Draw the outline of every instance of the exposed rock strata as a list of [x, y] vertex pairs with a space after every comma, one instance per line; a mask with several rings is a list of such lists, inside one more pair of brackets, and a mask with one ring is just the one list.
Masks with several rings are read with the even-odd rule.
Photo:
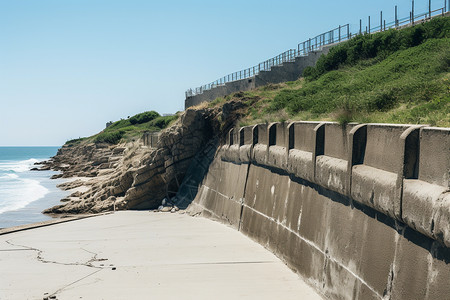
[[[227, 105], [224, 109], [197, 108], [185, 111], [179, 119], [176, 124], [162, 131], [156, 148], [144, 147], [140, 141], [131, 142], [115, 146], [104, 144], [82, 144], [74, 146], [64, 145], [51, 160], [43, 163], [42, 169], [52, 168], [63, 172], [55, 177], [69, 178], [74, 177], [84, 177], [83, 181], [79, 179], [62, 184], [58, 187], [67, 190], [87, 185], [88, 189], [82, 192], [78, 190], [62, 200], [63, 204], [55, 206], [43, 212], [53, 214], [94, 213], [105, 211], [131, 209], [146, 209], [157, 208], [163, 198], [174, 195], [182, 181], [192, 159], [201, 148], [209, 141], [220, 136], [221, 132], [233, 125], [238, 116], [236, 110], [242, 108], [242, 103], [236, 102]], [[226, 122], [222, 116], [227, 115]]]
[[47, 213], [94, 213], [116, 209], [156, 208], [174, 183], [182, 179], [191, 159], [202, 145], [212, 136], [214, 130], [208, 119], [214, 116], [214, 111], [204, 110], [187, 110], [175, 125], [161, 132], [159, 141], [156, 148], [144, 147], [140, 141], [131, 142], [115, 146], [104, 144], [82, 144], [71, 147], [67, 145], [63, 146], [51, 160], [43, 163], [42, 169], [52, 168], [63, 172], [55, 177], [69, 178], [74, 177], [90, 177], [90, 179], [80, 179], [64, 183], [58, 187], [68, 190], [87, 185], [87, 191], [82, 192], [78, 190], [65, 199], [62, 204], [43, 211]]

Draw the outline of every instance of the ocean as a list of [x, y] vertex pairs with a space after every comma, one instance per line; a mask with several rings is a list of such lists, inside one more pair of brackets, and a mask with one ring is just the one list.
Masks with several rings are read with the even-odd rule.
[[35, 162], [46, 160], [55, 155], [59, 147], [0, 147], [0, 228], [4, 228], [49, 220], [52, 218], [41, 213], [45, 209], [58, 204], [60, 199], [68, 196], [69, 192], [56, 188], [57, 184], [64, 182], [63, 179], [50, 180], [50, 177], [59, 172], [51, 171], [30, 171], [34, 166]]

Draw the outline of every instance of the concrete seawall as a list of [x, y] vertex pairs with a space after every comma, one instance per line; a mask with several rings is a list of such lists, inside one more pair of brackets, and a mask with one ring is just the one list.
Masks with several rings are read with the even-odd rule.
[[450, 196], [449, 188], [450, 150], [450, 129], [403, 125], [373, 124], [349, 124], [344, 126], [334, 123], [320, 122], [295, 122], [290, 124], [284, 123], [262, 124], [230, 131], [227, 143], [220, 148], [208, 171], [189, 210], [224, 222], [254, 239], [272, 251], [322, 293], [333, 299], [447, 299], [450, 294]]

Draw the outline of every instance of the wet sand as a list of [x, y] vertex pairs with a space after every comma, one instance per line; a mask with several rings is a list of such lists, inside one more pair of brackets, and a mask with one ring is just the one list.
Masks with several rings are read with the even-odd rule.
[[270, 252], [237, 231], [219, 223], [199, 217], [191, 217], [183, 214], [157, 213], [145, 211], [127, 211], [107, 214], [0, 235], [0, 299], [42, 299], [46, 298], [67, 299], [321, 299], [312, 288], [307, 285], [283, 263]]

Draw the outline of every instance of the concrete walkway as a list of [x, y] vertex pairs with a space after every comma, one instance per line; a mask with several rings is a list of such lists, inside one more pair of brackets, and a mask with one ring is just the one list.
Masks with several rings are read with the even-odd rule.
[[113, 214], [79, 220], [0, 236], [0, 300], [17, 299], [67, 299], [253, 299], [321, 299], [310, 287], [270, 252], [233, 229], [211, 220], [179, 214], [144, 212], [117, 212]]

